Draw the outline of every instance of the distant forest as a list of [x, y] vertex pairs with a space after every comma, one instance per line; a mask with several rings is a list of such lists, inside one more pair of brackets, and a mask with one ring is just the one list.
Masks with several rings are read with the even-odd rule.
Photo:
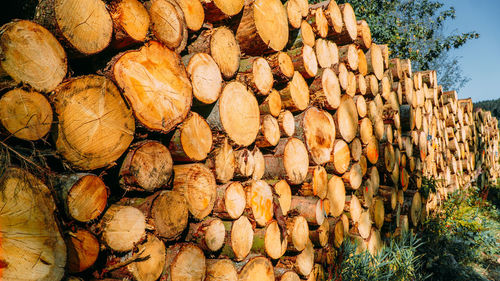
[[482, 108], [482, 109], [491, 111], [493, 116], [498, 117], [496, 118], [500, 119], [500, 97], [499, 99], [482, 101], [475, 103], [474, 102], [474, 107], [477, 107]]

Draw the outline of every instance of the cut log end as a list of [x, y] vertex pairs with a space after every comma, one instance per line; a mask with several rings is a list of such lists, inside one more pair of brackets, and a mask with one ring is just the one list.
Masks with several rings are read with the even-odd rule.
[[134, 207], [113, 205], [107, 210], [102, 219], [103, 228], [102, 235], [103, 240], [109, 248], [115, 251], [122, 252], [129, 251], [141, 240], [145, 237], [146, 222], [143, 213]]
[[48, 30], [38, 24], [24, 20], [10, 22], [2, 27], [2, 33], [0, 36], [0, 48], [3, 58], [0, 64], [2, 69], [17, 82], [23, 82], [28, 84], [38, 91], [49, 92], [53, 90], [63, 79], [66, 75], [67, 70], [66, 55], [62, 46]]
[[52, 125], [53, 117], [52, 109], [47, 99], [40, 93], [33, 91], [28, 92], [22, 89], [13, 89], [4, 94], [0, 99], [0, 121], [5, 129], [11, 134], [18, 138], [31, 141], [40, 139], [48, 133]]
[[218, 99], [222, 89], [222, 76], [219, 67], [213, 58], [209, 54], [203, 53], [197, 53], [191, 57], [187, 66], [187, 72], [190, 77], [193, 89], [193, 96], [199, 101], [204, 104], [212, 104]]

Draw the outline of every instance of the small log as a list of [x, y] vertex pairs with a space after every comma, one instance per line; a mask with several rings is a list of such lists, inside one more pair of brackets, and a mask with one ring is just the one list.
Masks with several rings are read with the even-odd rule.
[[200, 220], [210, 214], [213, 208], [216, 195], [216, 189], [215, 178], [211, 171], [205, 166], [199, 163], [195, 164], [173, 165], [174, 172], [173, 189], [180, 192], [184, 195], [190, 212], [194, 218]]
[[223, 247], [220, 255], [223, 257], [227, 257], [239, 261], [243, 260], [249, 253], [251, 249], [253, 242], [254, 231], [250, 222], [247, 217], [243, 215], [243, 216], [232, 222], [224, 222], [226, 229], [230, 231], [230, 234]]
[[121, 187], [126, 190], [136, 190], [152, 192], [168, 184], [172, 176], [173, 161], [170, 152], [164, 145], [159, 142], [150, 140], [146, 140], [137, 143], [132, 146], [126, 156], [119, 171], [119, 182]]
[[354, 43], [362, 49], [366, 51], [367, 50], [371, 47], [372, 41], [371, 33], [370, 28], [366, 21], [364, 20], [358, 20], [357, 23], [357, 36], [355, 40], [354, 39]]
[[359, 58], [358, 57], [358, 49], [357, 49], [355, 44], [350, 44], [342, 46], [338, 47], [339, 53], [339, 61], [345, 63], [349, 70], [354, 71], [358, 69]]
[[261, 115], [268, 114], [272, 115], [272, 116], [277, 118], [279, 115], [281, 111], [282, 106], [281, 102], [281, 98], [278, 91], [274, 89], [272, 89], [270, 93], [265, 99], [259, 106], [260, 113]]
[[26, 83], [38, 91], [49, 92], [53, 90], [61, 83], [67, 72], [67, 61], [66, 54], [62, 46], [52, 34], [45, 28], [35, 23], [23, 20], [9, 22], [1, 27], [2, 33], [0, 36], [0, 51], [2, 54], [2, 60], [0, 64], [0, 72], [3, 76], [7, 76], [10, 78], [2, 77], [2, 80], [6, 80], [7, 88], [14, 86], [20, 82]]
[[311, 242], [316, 246], [320, 247], [324, 247], [328, 245], [330, 235], [330, 231], [329, 226], [330, 228], [329, 220], [325, 219], [323, 222], [317, 229], [308, 231], [311, 234], [309, 234]]
[[191, 223], [189, 226], [185, 241], [195, 243], [198, 247], [204, 251], [209, 252], [215, 252], [222, 248], [225, 240], [226, 232], [224, 223], [218, 218], [208, 217], [200, 222], [196, 223]]
[[82, 222], [88, 222], [97, 218], [100, 216], [106, 207], [109, 194], [109, 190], [105, 185], [101, 178], [89, 173], [77, 173], [61, 176], [56, 181], [57, 193], [63, 206], [64, 211], [69, 218]]
[[329, 38], [335, 41], [338, 45], [343, 45], [351, 43], [356, 40], [358, 32], [357, 29], [357, 23], [356, 16], [352, 7], [349, 3], [347, 3], [338, 5], [342, 14], [343, 23], [342, 30], [339, 34], [336, 30], [327, 35]]
[[277, 267], [293, 268], [296, 272], [302, 276], [308, 276], [312, 271], [314, 264], [314, 250], [312, 242], [308, 241], [307, 245], [301, 253], [296, 256], [286, 256], [282, 257], [277, 265]]
[[245, 148], [235, 151], [235, 156], [236, 162], [234, 178], [241, 179], [246, 179], [252, 176], [253, 173], [255, 168], [255, 161], [253, 155], [251, 151]]
[[268, 223], [264, 228], [256, 229], [254, 233], [252, 249], [251, 249], [253, 253], [259, 253], [265, 255], [274, 260], [280, 258], [285, 252], [287, 248], [287, 237], [281, 237], [281, 232], [277, 222], [273, 220]]
[[204, 280], [206, 275], [206, 261], [202, 250], [195, 245], [190, 243], [178, 243], [172, 245], [167, 249], [164, 268], [159, 280], [164, 281], [198, 280]]
[[326, 171], [324, 167], [319, 165], [314, 167], [310, 167], [305, 182], [300, 189], [305, 189], [305, 185], [309, 185], [312, 190], [312, 195], [319, 197], [321, 199], [325, 199], [327, 195], [327, 188], [328, 176]]
[[240, 269], [238, 276], [238, 280], [243, 281], [251, 281], [255, 280], [268, 281], [274, 281], [274, 276], [273, 265], [269, 259], [261, 256], [257, 256], [240, 263], [235, 266]]
[[293, 115], [290, 111], [286, 110], [282, 111], [281, 111], [278, 117], [278, 122], [280, 130], [280, 133], [281, 137], [290, 137], [294, 135], [295, 131], [295, 120]]
[[370, 215], [369, 211], [362, 211], [359, 219], [358, 226], [358, 228], [357, 226], [360, 235], [363, 239], [367, 239], [369, 236], [371, 231], [372, 223], [371, 218], [370, 220]]
[[23, 140], [34, 141], [40, 139], [49, 133], [53, 120], [53, 112], [49, 102], [41, 93], [34, 91], [28, 91], [18, 88], [6, 92], [0, 99], [0, 121], [4, 128], [12, 135]]
[[277, 152], [273, 155], [264, 155], [265, 161], [266, 171], [263, 178], [266, 179], [277, 179], [285, 177], [286, 180], [291, 184], [299, 184], [303, 182], [307, 174], [309, 163], [309, 158], [307, 149], [303, 142], [296, 138], [291, 138], [287, 139], [281, 140], [277, 147]]
[[315, 51], [317, 58], [318, 63], [321, 69], [322, 68], [328, 68], [332, 67], [333, 64], [329, 45], [327, 40], [320, 38], [319, 37], [316, 41], [315, 46]]
[[273, 193], [271, 187], [266, 182], [261, 180], [251, 181], [250, 185], [245, 188], [246, 193], [247, 205], [251, 208], [252, 212], [253, 218], [256, 221], [257, 225], [262, 227], [264, 226], [273, 219], [274, 212], [273, 205]]
[[108, 256], [107, 262], [108, 266], [104, 269], [109, 271], [111, 277], [115, 278], [139, 280], [143, 281], [148, 280], [155, 280], [159, 278], [164, 268], [165, 264], [166, 249], [164, 243], [159, 239], [153, 235], [148, 235], [145, 242], [137, 246], [137, 252], [128, 254], [123, 256]]
[[147, 10], [142, 3], [137, 0], [113, 0], [107, 7], [113, 22], [113, 31], [114, 29], [113, 38], [111, 44], [113, 47], [119, 49], [127, 47], [135, 43], [144, 42], [148, 33], [150, 22], [150, 18]]
[[132, 250], [134, 246], [145, 238], [146, 234], [146, 219], [143, 213], [137, 208], [130, 206], [113, 205], [109, 207], [99, 223], [99, 228], [101, 231], [101, 240], [111, 249], [118, 252], [126, 252]]
[[309, 227], [305, 218], [299, 215], [292, 218], [287, 218], [286, 221], [287, 234], [289, 238], [288, 241], [288, 250], [295, 252], [299, 252], [303, 251], [306, 247], [309, 241]]
[[78, 273], [84, 271], [92, 266], [96, 261], [99, 254], [100, 244], [96, 237], [90, 232], [81, 228], [79, 228], [74, 231], [69, 232], [65, 237], [65, 241], [67, 253], [67, 263], [66, 265], [69, 272], [74, 273]]
[[295, 117], [295, 131], [294, 136], [305, 143], [310, 155], [310, 159], [315, 163], [319, 165], [326, 163], [330, 160], [334, 139], [335, 141], [335, 125], [332, 117], [327, 111], [319, 110], [315, 107], [311, 107]]
[[278, 182], [274, 184], [273, 188], [273, 192], [277, 195], [279, 204], [283, 215], [286, 216], [290, 209], [291, 205], [291, 199], [292, 195], [291, 193], [291, 189], [287, 182], [284, 180], [279, 180]]
[[337, 176], [332, 176], [328, 183], [328, 192], [327, 197], [330, 203], [330, 211], [329, 216], [337, 217], [341, 215], [344, 209], [346, 199], [345, 188], [344, 184], [341, 178]]
[[383, 76], [384, 72], [384, 61], [380, 47], [376, 44], [372, 44], [370, 48], [366, 53], [366, 57], [368, 69], [368, 73], [373, 74], [375, 75], [377, 79], [381, 80]]
[[254, 93], [262, 95], [268, 95], [272, 88], [274, 83], [273, 76], [271, 69], [267, 60], [261, 57], [251, 57], [246, 59], [240, 60], [240, 64], [236, 78], [237, 80], [246, 85], [251, 89]]
[[219, 147], [214, 149], [212, 153], [208, 157], [205, 164], [214, 172], [217, 182], [226, 183], [230, 181], [234, 176], [235, 169], [236, 165], [234, 152], [232, 148], [229, 144], [227, 138], [224, 138], [222, 145]]
[[193, 89], [193, 94], [197, 101], [198, 101], [202, 104], [212, 104], [218, 99], [222, 90], [222, 78], [220, 69], [216, 62], [209, 54], [203, 53], [197, 53], [190, 57], [190, 58], [186, 68], [188, 74], [190, 78]]
[[320, 199], [313, 197], [292, 196], [291, 205], [291, 210], [296, 211], [300, 216], [304, 217], [309, 224], [316, 225], [321, 225], [325, 219], [325, 214], [323, 210], [322, 203]]
[[212, 133], [208, 124], [200, 115], [194, 112], [190, 112], [185, 120], [177, 128], [174, 132], [169, 144], [169, 149], [174, 161], [184, 162], [201, 161], [207, 157], [212, 147]]
[[254, 159], [254, 171], [252, 175], [252, 179], [255, 180], [261, 180], [265, 172], [265, 160], [263, 154], [258, 147], [254, 147], [253, 152], [252, 150], [252, 155]]
[[191, 31], [198, 31], [202, 27], [205, 17], [205, 13], [202, 5], [199, 0], [175, 0], [180, 7], [184, 15], [185, 23], [187, 28]]
[[337, 136], [339, 138], [343, 138], [347, 142], [351, 142], [356, 135], [357, 130], [358, 126], [358, 115], [355, 103], [348, 95], [342, 96], [340, 105], [333, 117], [335, 121], [335, 127], [338, 133]]
[[228, 281], [238, 281], [238, 275], [235, 267], [232, 261], [228, 259], [206, 259], [206, 276], [205, 281], [219, 281], [223, 280]]
[[341, 91], [339, 81], [336, 74], [329, 68], [321, 70], [319, 74], [311, 84], [309, 87], [311, 93], [310, 98], [311, 104], [321, 108], [329, 110], [333, 110], [337, 109], [340, 104]]
[[280, 51], [285, 47], [288, 40], [288, 35], [289, 31], [288, 26], [287, 12], [280, 0], [255, 0], [246, 2], [243, 9], [243, 13], [236, 32], [236, 40], [240, 43], [241, 51], [249, 55], [261, 55], [271, 50]]
[[318, 64], [315, 51], [312, 46], [306, 45], [291, 50], [287, 52], [291, 59], [294, 67], [294, 70], [300, 73], [306, 79], [310, 78], [315, 77], [318, 71]]
[[342, 175], [342, 179], [347, 186], [349, 188], [355, 190], [359, 188], [361, 186], [363, 174], [362, 169], [359, 163], [355, 163], [353, 164], [352, 164], [348, 171]]
[[339, 34], [342, 32], [344, 25], [342, 12], [336, 2], [337, 1], [330, 1], [327, 6], [325, 10], [325, 14], [327, 18], [329, 21], [329, 26], [331, 27], [331, 31], [330, 32], [334, 34]]
[[255, 144], [258, 147], [265, 147], [276, 146], [280, 138], [280, 132], [279, 125], [277, 119], [272, 116], [268, 114], [261, 117], [261, 123], [260, 132], [256, 139]]
[[185, 49], [188, 37], [188, 32], [183, 10], [175, 0], [151, 0], [145, 5], [149, 13], [151, 21], [151, 30], [157, 40], [169, 48], [177, 53], [179, 53]]
[[217, 196], [214, 204], [213, 213], [216, 216], [223, 219], [237, 219], [242, 215], [246, 205], [246, 194], [241, 183], [237, 182], [230, 182], [230, 183], [217, 187]]
[[215, 0], [202, 0], [201, 2], [203, 6], [205, 14], [205, 21], [211, 23], [217, 23], [236, 15], [242, 11], [245, 1], [243, 0], [221, 0], [223, 1]]
[[332, 172], [340, 175], [346, 172], [349, 167], [350, 162], [351, 158], [351, 154], [350, 149], [348, 145], [344, 140], [340, 139], [336, 139], [334, 142], [330, 160], [326, 165], [325, 168], [328, 172], [332, 173]]
[[272, 72], [276, 83], [283, 83], [289, 81], [293, 76], [295, 69], [292, 60], [289, 55], [285, 52], [278, 52], [269, 56], [265, 58], [271, 68], [271, 72]]
[[358, 139], [360, 138], [354, 138], [352, 142], [349, 145], [350, 150], [353, 162], [354, 161], [359, 161], [362, 155], [362, 145], [360, 140]]
[[[244, 85], [239, 82], [230, 82], [223, 89], [221, 96], [209, 115], [206, 120], [213, 131], [221, 132], [225, 132], [230, 139], [240, 146], [247, 146], [254, 142], [259, 130], [260, 124], [260, 116], [258, 104], [254, 95], [246, 89]], [[237, 115], [235, 112], [237, 109]]]

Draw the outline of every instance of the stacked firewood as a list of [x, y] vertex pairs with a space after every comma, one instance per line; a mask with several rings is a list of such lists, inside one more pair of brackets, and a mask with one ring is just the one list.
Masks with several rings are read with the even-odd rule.
[[[463, 188], [479, 165], [492, 177], [498, 175], [498, 123], [489, 113], [472, 111], [472, 103], [459, 101], [455, 92], [442, 92], [435, 71], [412, 72], [409, 59], [389, 58], [389, 47], [372, 42], [370, 28], [364, 20], [357, 20], [350, 4], [337, 5], [333, 0], [310, 6], [306, 0], [289, 0], [285, 5], [278, 0], [116, 0], [105, 3], [100, 0], [40, 0], [34, 20], [14, 20], [0, 29], [0, 119], [5, 140], [0, 151], [0, 226], [0, 275], [7, 280], [60, 280], [65, 275], [76, 279], [189, 280], [321, 280], [334, 278], [337, 251], [347, 236], [374, 255], [383, 245], [381, 235], [397, 233], [418, 225], [451, 189]], [[43, 181], [24, 168], [6, 167], [10, 153], [32, 169], [44, 172]], [[440, 187], [424, 198], [419, 192], [424, 178], [435, 177]], [[40, 146], [59, 157], [46, 162], [40, 152], [30, 159], [22, 155], [28, 150], [39, 151]]]

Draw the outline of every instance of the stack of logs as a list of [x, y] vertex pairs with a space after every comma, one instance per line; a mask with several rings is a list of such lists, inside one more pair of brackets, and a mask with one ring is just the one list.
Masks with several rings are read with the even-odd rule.
[[[310, 6], [306, 0], [220, 0], [116, 0], [105, 3], [100, 0], [40, 0], [33, 21], [14, 20], [0, 29], [0, 66], [0, 119], [5, 137], [0, 152], [0, 239], [0, 276], [8, 280], [60, 280], [65, 275], [88, 279], [179, 280], [320, 280], [334, 278], [337, 251], [346, 237], [374, 255], [383, 245], [381, 234], [396, 234], [417, 224], [445, 198], [447, 192], [464, 187], [479, 165], [492, 177], [498, 176], [498, 121], [488, 112], [473, 112], [471, 101], [458, 101], [456, 91], [444, 92], [438, 84], [436, 71], [413, 72], [409, 59], [389, 58], [389, 47], [372, 42], [370, 28], [364, 20], [357, 20], [350, 4], [337, 5], [334, 0]], [[425, 198], [420, 195], [423, 178], [436, 177], [439, 189]], [[5, 166], [11, 154], [30, 168], [46, 173], [37, 177], [25, 169]]]

